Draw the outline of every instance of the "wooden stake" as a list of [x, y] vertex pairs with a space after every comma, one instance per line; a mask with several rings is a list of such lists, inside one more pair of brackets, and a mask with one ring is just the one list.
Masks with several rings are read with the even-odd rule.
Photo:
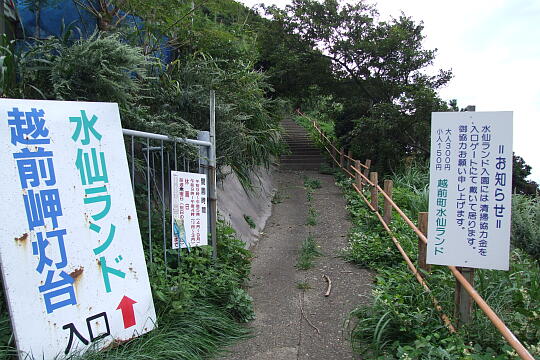
[[[384, 215], [383, 217], [386, 224], [390, 224], [392, 219], [392, 206], [390, 202], [385, 198], [384, 205]], [[392, 197], [393, 181], [391, 180], [385, 180], [384, 183], [384, 191], [391, 199]]]
[[[362, 191], [363, 180], [361, 176], [358, 172], [355, 172], [355, 181], [357, 186], [360, 191]], [[356, 160], [355, 162], [355, 166], [358, 171], [360, 172], [361, 170], [361, 164], [360, 160]]]
[[374, 185], [371, 190], [371, 204], [374, 210], [378, 212], [378, 190], [377, 186], [378, 182], [378, 176], [377, 172], [371, 172], [370, 175], [370, 180]]
[[364, 171], [364, 175], [367, 179], [369, 175], [369, 172], [371, 164], [371, 160], [369, 159], [367, 159], [365, 164], [366, 166], [365, 170]]
[[[473, 299], [457, 279], [456, 278], [455, 297], [455, 317], [457, 320], [457, 327], [460, 327], [465, 324], [469, 323], [472, 319], [472, 311]], [[466, 267], [456, 267], [457, 269], [470, 284], [474, 287], [474, 269]], [[475, 111], [475, 105], [470, 105], [466, 107], [465, 111]]]
[[341, 168], [343, 169], [344, 167], [344, 159], [345, 151], [343, 147], [340, 150], [340, 158], [339, 163]]
[[347, 170], [351, 171], [352, 159], [351, 161], [352, 157], [352, 152], [349, 148], [348, 153], [347, 166]]
[[[427, 264], [426, 260], [427, 252], [427, 246], [419, 237], [418, 242], [418, 267], [429, 273], [431, 270], [431, 265]], [[418, 227], [420, 231], [427, 237], [428, 223], [428, 212], [420, 212], [418, 215]]]
[[[455, 298], [455, 317], [457, 320], [457, 327], [467, 324], [472, 320], [472, 311], [473, 299], [460, 283], [456, 279]], [[466, 279], [474, 288], [474, 268], [461, 267], [457, 267], [457, 269]]]

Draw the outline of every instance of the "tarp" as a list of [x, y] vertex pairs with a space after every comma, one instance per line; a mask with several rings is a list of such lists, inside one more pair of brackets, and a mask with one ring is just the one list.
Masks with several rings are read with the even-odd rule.
[[[77, 4], [76, 0], [36, 0], [32, 1], [28, 0], [16, 0], [16, 4], [20, 17], [24, 33], [26, 39], [33, 38], [37, 38], [44, 39], [50, 36], [62, 38], [66, 29], [70, 28], [74, 30], [71, 35], [72, 39], [85, 38], [89, 37], [97, 31], [98, 25], [96, 17], [83, 7]], [[167, 44], [168, 39], [163, 36], [158, 53], [151, 54], [158, 57], [167, 63], [173, 60], [173, 50]], [[122, 24], [134, 28], [142, 29], [143, 25], [143, 19], [131, 14], [124, 19]], [[38, 12], [29, 3], [41, 3]], [[39, 37], [35, 26], [39, 23]], [[120, 16], [124, 15], [121, 11]]]
[[97, 24], [96, 18], [86, 10], [76, 5], [75, 1], [71, 0], [47, 1], [33, 1], [33, 3], [41, 3], [39, 11], [35, 11], [32, 7], [28, 5], [30, 1], [17, 0], [17, 6], [20, 16], [23, 29], [26, 37], [35, 37], [37, 33], [36, 30], [36, 15], [39, 14], [39, 38], [45, 38], [50, 36], [61, 37], [64, 29], [68, 26], [74, 26], [78, 28], [84, 38], [89, 37], [96, 30]]

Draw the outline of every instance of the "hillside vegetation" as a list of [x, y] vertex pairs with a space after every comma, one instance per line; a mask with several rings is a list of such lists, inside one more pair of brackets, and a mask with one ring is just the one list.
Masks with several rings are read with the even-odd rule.
[[[123, 127], [184, 137], [195, 137], [197, 130], [209, 130], [209, 90], [216, 90], [217, 160], [221, 177], [233, 170], [246, 188], [250, 186], [250, 176], [255, 168], [269, 165], [286, 150], [281, 139], [280, 119], [297, 108], [322, 121], [333, 139], [360, 159], [371, 159], [377, 170], [388, 172], [414, 160], [421, 162], [428, 158], [431, 111], [458, 111], [457, 101], [445, 102], [436, 92], [453, 78], [451, 70], [432, 68], [437, 51], [423, 48], [424, 26], [406, 15], [382, 20], [374, 6], [364, 0], [348, 3], [332, 0], [294, 0], [282, 10], [271, 6], [252, 10], [233, 0], [85, 0], [67, 1], [19, 0], [16, 4], [37, 26], [17, 42], [4, 36], [0, 47], [0, 96], [13, 98], [118, 102]], [[87, 358], [182, 359], [206, 359], [220, 352], [224, 346], [249, 335], [241, 323], [253, 318], [251, 299], [243, 288], [249, 273], [250, 254], [225, 223], [218, 227], [219, 261], [212, 261], [210, 248], [202, 247], [181, 258], [172, 253], [167, 263], [156, 255], [148, 269], [160, 325], [156, 331], [104, 352], [80, 355]], [[365, 210], [348, 194], [356, 229], [351, 235], [351, 245], [345, 256], [360, 265], [380, 269], [374, 307], [358, 309], [353, 315], [361, 319], [353, 333], [356, 347], [382, 358], [406, 357], [423, 351], [434, 358], [449, 358], [466, 350], [478, 354], [506, 353], [508, 349], [484, 321], [477, 324], [461, 338], [446, 336], [429, 309], [415, 305], [427, 299], [403, 278], [404, 274], [396, 268], [397, 258], [389, 243], [380, 236], [380, 229], [365, 222]], [[491, 296], [512, 328], [528, 343], [538, 347], [538, 294], [539, 219], [538, 200], [515, 196], [513, 241], [515, 265], [511, 273], [479, 272], [481, 291]], [[39, 21], [50, 9], [60, 9], [67, 4], [75, 4], [80, 18], [73, 23], [60, 17], [52, 22], [62, 24], [60, 33], [48, 34]], [[15, 349], [4, 298], [0, 303], [0, 350], [4, 358], [15, 358]], [[412, 214], [424, 208], [426, 190], [422, 187], [395, 189]], [[516, 192], [535, 192], [524, 178], [531, 172], [523, 159], [516, 159]], [[155, 207], [154, 236], [153, 244], [159, 244], [159, 208]], [[140, 219], [148, 218], [145, 199], [137, 198]], [[449, 277], [433, 273], [434, 280], [449, 286]], [[141, 232], [147, 233], [150, 225], [141, 220]], [[185, 148], [180, 151], [188, 157], [195, 149]]]

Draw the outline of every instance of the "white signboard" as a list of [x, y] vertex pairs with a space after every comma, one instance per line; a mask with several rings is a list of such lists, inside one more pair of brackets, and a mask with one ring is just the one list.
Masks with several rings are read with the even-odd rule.
[[0, 190], [0, 231], [2, 238], [0, 245], [1, 268], [17, 346], [23, 359], [26, 353], [35, 358], [52, 359], [59, 355], [82, 351], [91, 346], [102, 348], [114, 341], [126, 340], [154, 329], [156, 320], [127, 163], [117, 104], [0, 99], [0, 161], [4, 173]]
[[206, 245], [208, 244], [207, 235], [208, 200], [207, 196], [207, 182], [206, 175], [202, 174], [173, 171], [171, 172], [172, 182], [171, 180], [172, 205], [172, 248], [175, 249]]
[[510, 242], [512, 167], [513, 162], [512, 141], [512, 112], [445, 112], [432, 114], [428, 243], [427, 263], [434, 264], [491, 269], [508, 270]]

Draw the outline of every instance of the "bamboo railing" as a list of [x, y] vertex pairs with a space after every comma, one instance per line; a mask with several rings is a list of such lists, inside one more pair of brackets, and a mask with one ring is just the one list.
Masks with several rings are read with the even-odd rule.
[[[419, 267], [424, 268], [430, 267], [425, 265], [425, 250], [428, 240], [424, 232], [419, 229], [406, 215], [392, 199], [391, 192], [392, 186], [391, 181], [386, 180], [384, 189], [378, 185], [378, 173], [370, 172], [371, 160], [366, 160], [365, 164], [353, 158], [350, 151], [346, 154], [344, 148], [338, 149], [321, 129], [316, 121], [312, 119], [312, 124], [318, 135], [324, 148], [328, 153], [334, 163], [350, 177], [355, 179], [353, 187], [370, 209], [377, 217], [391, 238], [415, 278], [430, 295], [435, 308], [439, 313], [440, 318], [451, 333], [455, 333], [456, 329], [432, 293], [425, 279], [415, 266], [397, 239], [393, 234], [389, 226], [392, 210], [396, 211], [399, 215], [418, 237], [419, 241], [419, 250], [422, 246], [424, 251], [419, 251], [419, 257], [423, 254], [424, 258], [419, 260]], [[459, 284], [473, 300], [522, 359], [529, 360], [534, 360], [533, 357], [475, 289], [456, 266], [447, 266]], [[380, 194], [384, 199], [383, 216], [378, 212], [378, 198]], [[365, 185], [370, 187], [371, 199], [367, 198], [364, 194]]]

